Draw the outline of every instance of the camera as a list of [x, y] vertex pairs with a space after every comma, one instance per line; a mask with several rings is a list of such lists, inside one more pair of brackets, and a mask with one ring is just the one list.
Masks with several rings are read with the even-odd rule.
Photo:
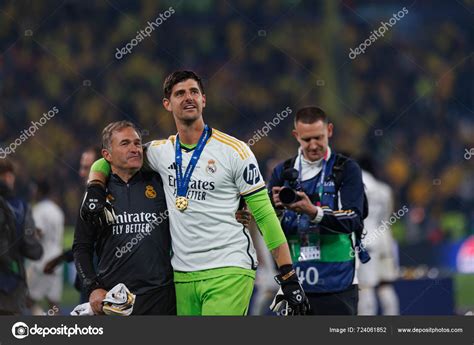
[[298, 182], [298, 178], [299, 174], [297, 170], [293, 168], [289, 168], [283, 171], [282, 176], [283, 180], [288, 182], [289, 187], [283, 187], [280, 191], [278, 195], [280, 200], [283, 204], [292, 204], [302, 199], [297, 195], [297, 191], [302, 190]]
[[29, 330], [27, 326], [19, 325], [14, 328], [14, 335], [17, 336], [24, 337], [28, 336]]

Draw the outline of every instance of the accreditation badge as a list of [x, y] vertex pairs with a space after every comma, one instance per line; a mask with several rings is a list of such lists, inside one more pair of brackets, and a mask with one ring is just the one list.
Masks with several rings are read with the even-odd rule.
[[300, 254], [298, 260], [299, 261], [321, 260], [321, 253], [319, 243], [318, 245], [310, 246], [300, 247]]
[[321, 251], [320, 244], [319, 233], [308, 233], [304, 234], [296, 235], [290, 237], [288, 241], [289, 243], [290, 251], [293, 262], [299, 262], [321, 260]]

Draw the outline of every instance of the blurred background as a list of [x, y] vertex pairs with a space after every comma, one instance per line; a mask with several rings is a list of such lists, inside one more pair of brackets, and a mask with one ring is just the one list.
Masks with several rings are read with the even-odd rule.
[[[138, 124], [146, 141], [175, 134], [174, 120], [161, 106], [163, 78], [175, 69], [192, 69], [204, 78], [207, 100], [205, 119], [209, 125], [247, 142], [288, 106], [294, 114], [298, 108], [307, 105], [317, 105], [326, 111], [335, 126], [335, 134], [330, 144], [333, 149], [349, 153], [356, 158], [368, 154], [375, 160], [376, 176], [394, 188], [394, 211], [407, 205], [409, 212], [391, 227], [399, 246], [400, 278], [397, 282], [401, 314], [464, 314], [474, 312], [474, 130], [473, 93], [474, 1], [363, 1], [256, 0], [142, 1], [109, 0], [7, 1], [0, 1], [0, 147], [6, 148], [54, 106], [59, 112], [9, 155], [18, 167], [17, 192], [29, 199], [31, 179], [46, 177], [52, 183], [54, 198], [65, 213], [67, 226], [64, 236], [64, 248], [70, 248], [83, 186], [79, 173], [79, 161], [82, 151], [90, 145], [99, 145], [101, 129], [111, 121], [127, 119]], [[296, 153], [298, 143], [291, 137], [292, 115], [275, 125], [266, 137], [250, 143], [263, 172]], [[118, 59], [115, 54], [171, 6], [175, 11], [128, 53]], [[349, 57], [350, 49], [355, 49], [402, 8], [406, 8], [406, 14], [354, 59]], [[78, 302], [78, 293], [72, 286], [74, 268], [70, 263], [64, 273], [65, 284], [60, 311], [70, 310]]]

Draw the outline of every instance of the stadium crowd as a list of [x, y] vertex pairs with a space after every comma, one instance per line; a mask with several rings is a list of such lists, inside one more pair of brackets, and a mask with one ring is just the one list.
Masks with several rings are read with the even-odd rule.
[[[212, 0], [193, 2], [142, 1], [138, 4], [125, 1], [101, 2], [67, 0], [46, 6], [37, 2], [29, 3], [30, 10], [8, 3], [0, 6], [0, 74], [1, 86], [0, 146], [5, 149], [46, 112], [56, 106], [59, 112], [9, 155], [19, 164], [20, 193], [28, 193], [28, 179], [54, 174], [53, 190], [66, 215], [66, 223], [74, 223], [83, 190], [76, 163], [83, 147], [97, 144], [100, 130], [109, 122], [124, 118], [137, 123], [144, 132], [144, 140], [168, 136], [174, 132], [173, 120], [161, 106], [163, 78], [171, 71], [183, 67], [192, 68], [204, 76], [211, 104], [207, 110], [209, 124], [245, 140], [251, 139], [255, 133], [288, 107], [295, 110], [303, 104], [323, 105], [337, 125], [334, 146], [357, 157], [368, 154], [376, 160], [377, 175], [395, 189], [395, 210], [407, 204], [412, 212], [394, 227], [395, 236], [402, 242], [415, 243], [428, 240], [434, 243], [447, 239], [456, 239], [474, 232], [473, 162], [465, 158], [465, 152], [474, 146], [472, 33], [465, 24], [469, 17], [467, 0], [454, 13], [441, 3], [434, 5], [417, 3], [417, 12], [408, 6], [408, 14], [381, 39], [352, 61], [348, 56], [349, 48], [359, 46], [379, 24], [403, 6], [389, 0], [375, 12], [368, 1], [344, 1], [336, 5], [310, 2], [240, 0], [232, 3]], [[289, 117], [251, 146], [260, 162], [270, 163], [294, 152], [295, 144], [289, 133], [293, 125]], [[115, 53], [171, 5], [175, 12], [126, 56], [117, 60]]]

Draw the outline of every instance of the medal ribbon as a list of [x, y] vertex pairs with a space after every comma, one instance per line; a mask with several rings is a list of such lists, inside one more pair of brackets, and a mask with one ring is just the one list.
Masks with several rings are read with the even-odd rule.
[[186, 197], [190, 180], [193, 172], [197, 164], [199, 158], [211, 134], [211, 130], [206, 124], [203, 131], [203, 132], [195, 149], [188, 165], [185, 172], [184, 177], [182, 171], [182, 152], [179, 137], [179, 133], [176, 137], [176, 146], [175, 153], [176, 171], [177, 197], [181, 196]]

